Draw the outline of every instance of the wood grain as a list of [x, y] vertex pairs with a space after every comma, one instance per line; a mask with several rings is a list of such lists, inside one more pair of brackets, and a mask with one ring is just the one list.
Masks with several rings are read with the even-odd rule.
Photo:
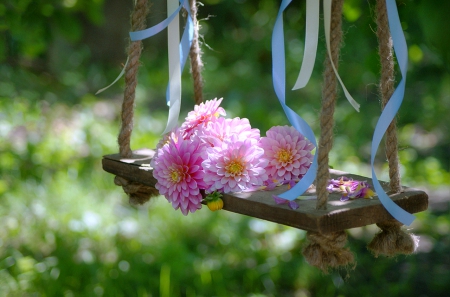
[[[287, 190], [287, 186], [282, 186], [270, 191], [259, 191], [244, 193], [237, 193], [223, 194], [224, 205], [223, 209], [229, 211], [269, 221], [305, 230], [323, 233], [334, 232], [346, 229], [364, 226], [392, 219], [391, 215], [387, 212], [377, 197], [370, 199], [358, 199], [341, 202], [339, 193], [330, 193], [326, 210], [315, 210], [316, 200], [315, 191], [313, 187], [300, 198], [295, 201], [299, 204], [299, 209], [293, 210], [284, 204], [279, 206], [271, 196], [279, 194]], [[133, 152], [133, 156], [128, 159], [123, 159], [117, 154], [103, 156], [102, 164], [105, 171], [146, 185], [153, 186], [157, 183], [149, 163], [155, 151], [148, 149], [141, 149]], [[394, 202], [410, 213], [415, 213], [426, 210], [428, 206], [428, 195], [423, 191], [412, 188], [404, 187], [403, 193], [389, 195]], [[371, 185], [373, 184], [370, 178], [360, 176], [335, 170], [330, 170], [331, 178], [336, 178], [344, 175], [353, 179], [366, 181]], [[380, 182], [384, 190], [389, 191], [388, 183]]]

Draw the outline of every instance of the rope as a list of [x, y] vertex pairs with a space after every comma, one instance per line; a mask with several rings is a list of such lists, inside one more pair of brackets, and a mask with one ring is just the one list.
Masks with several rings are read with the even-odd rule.
[[[337, 96], [337, 80], [328, 55], [325, 61], [325, 70], [323, 74], [324, 80], [324, 86], [322, 92], [322, 108], [320, 116], [320, 123], [321, 135], [319, 140], [318, 157], [318, 169], [316, 179], [317, 183], [316, 187], [318, 198], [316, 206], [317, 209], [326, 209], [326, 205], [328, 200], [328, 192], [326, 188], [329, 180], [329, 153], [333, 144], [333, 128], [334, 124], [333, 117], [335, 109], [335, 103]], [[343, 0], [335, 0], [332, 4], [332, 9], [330, 39], [331, 55], [336, 67], [338, 68], [339, 54], [342, 38], [341, 20]]]
[[[133, 126], [135, 91], [137, 84], [137, 75], [139, 64], [139, 60], [142, 49], [142, 41], [130, 41], [128, 52], [129, 61], [125, 70], [125, 88], [121, 117], [122, 123], [118, 138], [119, 150], [120, 156], [124, 158], [132, 158], [132, 151], [130, 147], [130, 142]], [[124, 178], [116, 176], [114, 180], [115, 185], [122, 186], [124, 191], [129, 197], [130, 204], [137, 205], [142, 205], [152, 197], [160, 195], [155, 188], [134, 182], [131, 182]], [[131, 16], [131, 31], [136, 31], [145, 29], [146, 25], [146, 17], [148, 13], [148, 5], [147, 0], [137, 0], [137, 1]]]
[[114, 182], [116, 186], [122, 186], [123, 190], [129, 197], [129, 203], [133, 205], [142, 205], [146, 202], [150, 200], [150, 198], [158, 196], [160, 192], [153, 187], [148, 186], [135, 182], [131, 182], [124, 178], [115, 175]]
[[190, 50], [191, 73], [193, 78], [194, 84], [194, 98], [197, 105], [203, 102], [203, 79], [201, 73], [203, 67], [203, 63], [201, 59], [202, 52], [199, 45], [199, 27], [200, 29], [199, 23], [197, 19], [197, 5], [196, 0], [190, 0], [190, 6], [191, 14], [193, 19], [194, 27], [194, 34], [192, 44]]
[[[379, 88], [382, 101], [382, 109], [384, 109], [394, 91], [394, 58], [392, 49], [393, 43], [390, 33], [387, 12], [386, 4], [385, 0], [377, 0], [377, 35], [379, 43], [379, 51], [381, 66], [381, 75]], [[414, 252], [418, 245], [418, 237], [407, 233], [401, 230], [402, 223], [394, 219], [376, 224], [381, 230], [368, 245], [368, 249], [372, 251], [376, 258], [379, 255], [394, 256], [397, 254], [410, 254]], [[398, 193], [402, 191], [400, 180], [398, 150], [398, 144], [396, 128], [396, 121], [394, 118], [386, 131], [385, 150], [389, 165], [390, 191], [394, 193]]]
[[[137, 82], [137, 75], [139, 64], [139, 60], [142, 49], [142, 45], [141, 41], [130, 41], [130, 44], [128, 48], [128, 53], [129, 61], [125, 70], [125, 85], [124, 97], [122, 105], [122, 110], [121, 117], [122, 123], [120, 132], [118, 137], [119, 151], [121, 156], [125, 158], [129, 158], [133, 155], [130, 146], [130, 141], [133, 128], [134, 107], [135, 93]], [[146, 16], [148, 12], [148, 5], [147, 0], [137, 0], [137, 1], [131, 16], [131, 25], [132, 31], [144, 30], [146, 26]]]
[[[333, 144], [333, 129], [334, 123], [333, 118], [337, 93], [337, 80], [328, 54], [325, 63], [325, 70], [323, 74], [324, 80], [324, 86], [322, 92], [322, 108], [320, 116], [320, 122], [321, 134], [319, 142], [318, 155], [318, 171], [316, 179], [316, 188], [318, 199], [316, 206], [317, 209], [326, 209], [328, 198], [328, 194], [327, 187], [329, 179], [329, 153]], [[306, 260], [309, 264], [318, 268], [327, 273], [329, 268], [335, 268], [348, 265], [354, 263], [354, 257], [352, 253], [348, 248], [344, 248], [347, 238], [345, 231], [321, 234], [317, 232], [307, 231], [308, 244], [303, 250], [303, 254]], [[339, 59], [339, 53], [342, 39], [341, 20], [343, 0], [335, 0], [332, 4], [332, 10], [330, 34], [330, 45], [331, 57], [337, 67]]]
[[344, 248], [347, 240], [347, 234], [343, 231], [322, 234], [317, 232], [307, 231], [307, 237], [309, 244], [304, 248], [302, 253], [308, 263], [320, 269], [325, 273], [327, 273], [329, 268], [336, 268], [342, 266], [347, 266], [355, 262], [353, 254], [348, 248]]
[[406, 255], [414, 253], [417, 247], [419, 242], [419, 238], [413, 234], [409, 234], [401, 230], [402, 223], [401, 223], [394, 219], [382, 222], [376, 224], [381, 230], [368, 245], [368, 249], [371, 250], [375, 257], [378, 257], [379, 254], [391, 257], [400, 254], [406, 254]]
[[[393, 44], [389, 29], [387, 12], [385, 0], [377, 0], [377, 32], [376, 32], [379, 42], [379, 52], [381, 64], [381, 75], [379, 88], [382, 100], [382, 108], [384, 109], [394, 91], [394, 59], [392, 49]], [[393, 119], [388, 128], [386, 134], [385, 144], [386, 156], [388, 160], [389, 167], [390, 187], [391, 192], [398, 193], [402, 190], [400, 181], [397, 134], [396, 123], [396, 119]]]

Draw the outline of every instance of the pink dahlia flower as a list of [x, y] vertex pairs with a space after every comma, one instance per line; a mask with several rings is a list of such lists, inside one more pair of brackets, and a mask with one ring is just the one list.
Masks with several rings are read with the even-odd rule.
[[237, 135], [233, 135], [229, 138], [224, 140], [219, 146], [211, 147], [207, 147], [203, 154], [204, 160], [202, 164], [205, 171], [204, 181], [207, 185], [206, 191], [218, 191], [226, 193], [231, 192], [238, 192], [258, 186], [261, 186], [267, 178], [264, 167], [267, 165], [265, 160], [262, 157], [264, 152], [261, 148], [257, 146], [257, 141], [250, 138], [241, 141]]
[[209, 122], [207, 125], [203, 126], [197, 130], [196, 136], [200, 138], [202, 142], [209, 144], [211, 146], [220, 146], [223, 141], [229, 138], [233, 135], [237, 136], [239, 140], [243, 140], [251, 138], [259, 141], [260, 137], [260, 133], [258, 129], [252, 129], [248, 119], [244, 118], [242, 119], [238, 118], [228, 119], [222, 118], [218, 118], [217, 120]]
[[164, 195], [169, 202], [171, 202], [174, 209], [180, 208], [182, 213], [186, 215], [190, 212], [194, 212], [201, 207], [202, 196], [199, 189], [205, 189], [206, 185], [204, 181], [204, 172], [201, 166], [203, 160], [202, 156], [205, 146], [199, 140], [183, 140], [181, 136], [181, 131], [171, 133], [168, 143], [162, 146], [158, 151], [156, 157], [152, 159], [151, 164], [154, 170], [153, 174], [157, 181], [155, 188], [159, 190], [160, 194]]
[[185, 131], [184, 138], [189, 138], [194, 132], [198, 127], [205, 126], [208, 122], [216, 120], [220, 115], [225, 116], [226, 114], [225, 110], [219, 106], [223, 99], [223, 98], [218, 99], [216, 98], [203, 103], [203, 102], [199, 105], [195, 105], [194, 110], [188, 113], [184, 123], [182, 124], [181, 129]]
[[283, 181], [298, 180], [305, 174], [310, 166], [313, 159], [313, 156], [311, 152], [315, 146], [294, 128], [290, 126], [276, 126], [269, 129], [266, 134], [266, 137], [261, 137], [259, 145], [264, 149], [264, 157], [268, 162], [266, 169], [269, 179], [272, 180]]

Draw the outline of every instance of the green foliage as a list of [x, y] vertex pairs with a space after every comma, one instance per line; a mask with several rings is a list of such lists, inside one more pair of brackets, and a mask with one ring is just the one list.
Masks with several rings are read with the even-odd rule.
[[4, 38], [0, 44], [0, 48], [5, 48], [8, 50], [0, 56], [0, 63], [12, 58], [22, 58], [33, 59], [45, 54], [51, 42], [55, 40], [55, 36], [60, 35], [71, 42], [75, 42], [79, 41], [82, 34], [82, 25], [80, 21], [79, 15], [82, 14], [92, 23], [99, 24], [103, 19], [102, 12], [103, 0], [66, 0], [62, 1], [50, 0], [38, 0], [34, 1], [26, 0], [19, 0], [11, 1], [7, 0], [6, 3], [0, 4], [0, 14], [2, 22], [0, 25], [0, 32]]
[[[358, 264], [355, 270], [337, 270], [326, 276], [306, 263], [300, 253], [306, 235], [303, 231], [222, 211], [212, 213], [206, 208], [184, 217], [160, 197], [139, 208], [129, 206], [121, 189], [113, 185], [112, 176], [102, 171], [100, 162], [103, 155], [116, 152], [122, 81], [97, 97], [92, 94], [114, 79], [121, 70], [116, 60], [107, 56], [101, 62], [93, 58], [94, 53], [106, 50], [100, 42], [95, 46], [82, 43], [84, 34], [109, 19], [104, 1], [66, 0], [2, 1], [0, 8], [0, 170], [0, 296], [384, 296], [446, 296], [449, 290], [450, 276], [450, 223], [447, 200], [450, 177], [449, 135], [450, 77], [445, 65], [449, 42], [442, 32], [447, 4], [427, 1], [399, 1], [399, 8], [409, 47], [410, 63], [405, 101], [398, 119], [403, 183], [419, 187], [427, 187], [440, 194], [443, 202], [434, 201], [431, 210], [419, 214], [410, 229], [422, 238], [418, 254], [392, 259], [371, 257], [365, 246], [377, 231], [375, 225], [349, 230], [349, 245], [356, 255]], [[224, 106], [230, 116], [246, 117], [263, 133], [273, 125], [288, 124], [272, 89], [270, 43], [271, 31], [278, 7], [278, 1], [206, 0], [200, 10], [203, 40], [210, 48], [203, 46], [205, 66], [205, 94], [207, 98], [224, 97]], [[334, 150], [330, 157], [333, 167], [369, 176], [368, 160], [371, 137], [379, 112], [377, 89], [378, 65], [373, 19], [373, 2], [350, 0], [344, 6], [345, 46], [342, 50], [340, 73], [350, 91], [362, 106], [360, 113], [354, 113], [343, 98], [337, 104]], [[165, 124], [167, 110], [164, 99], [167, 70], [164, 38], [160, 36], [145, 43], [136, 96], [136, 111], [132, 148], [154, 147]], [[288, 87], [292, 85], [298, 73], [304, 44], [304, 1], [294, 1], [285, 14]], [[325, 50], [321, 41], [313, 79], [304, 90], [288, 92], [288, 103], [304, 117], [318, 134], [322, 64]], [[191, 107], [192, 85], [186, 70], [183, 77], [183, 115]], [[386, 179], [386, 166], [381, 147], [377, 161], [381, 178]], [[152, 11], [157, 17], [164, 12], [163, 4], [155, 2]], [[116, 10], [129, 9], [117, 4]]]

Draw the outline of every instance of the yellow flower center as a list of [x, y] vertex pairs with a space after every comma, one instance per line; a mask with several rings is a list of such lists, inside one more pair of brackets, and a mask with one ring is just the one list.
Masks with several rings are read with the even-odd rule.
[[233, 161], [229, 163], [225, 168], [230, 174], [231, 175], [233, 176], [241, 174], [242, 170], [243, 170], [243, 166], [240, 162], [236, 161]]
[[290, 162], [292, 158], [292, 157], [291, 153], [284, 149], [280, 149], [276, 154], [276, 158], [277, 158], [279, 162], [286, 163]]
[[171, 178], [173, 182], [179, 182], [180, 178], [180, 175], [178, 171], [174, 169], [170, 174]]

